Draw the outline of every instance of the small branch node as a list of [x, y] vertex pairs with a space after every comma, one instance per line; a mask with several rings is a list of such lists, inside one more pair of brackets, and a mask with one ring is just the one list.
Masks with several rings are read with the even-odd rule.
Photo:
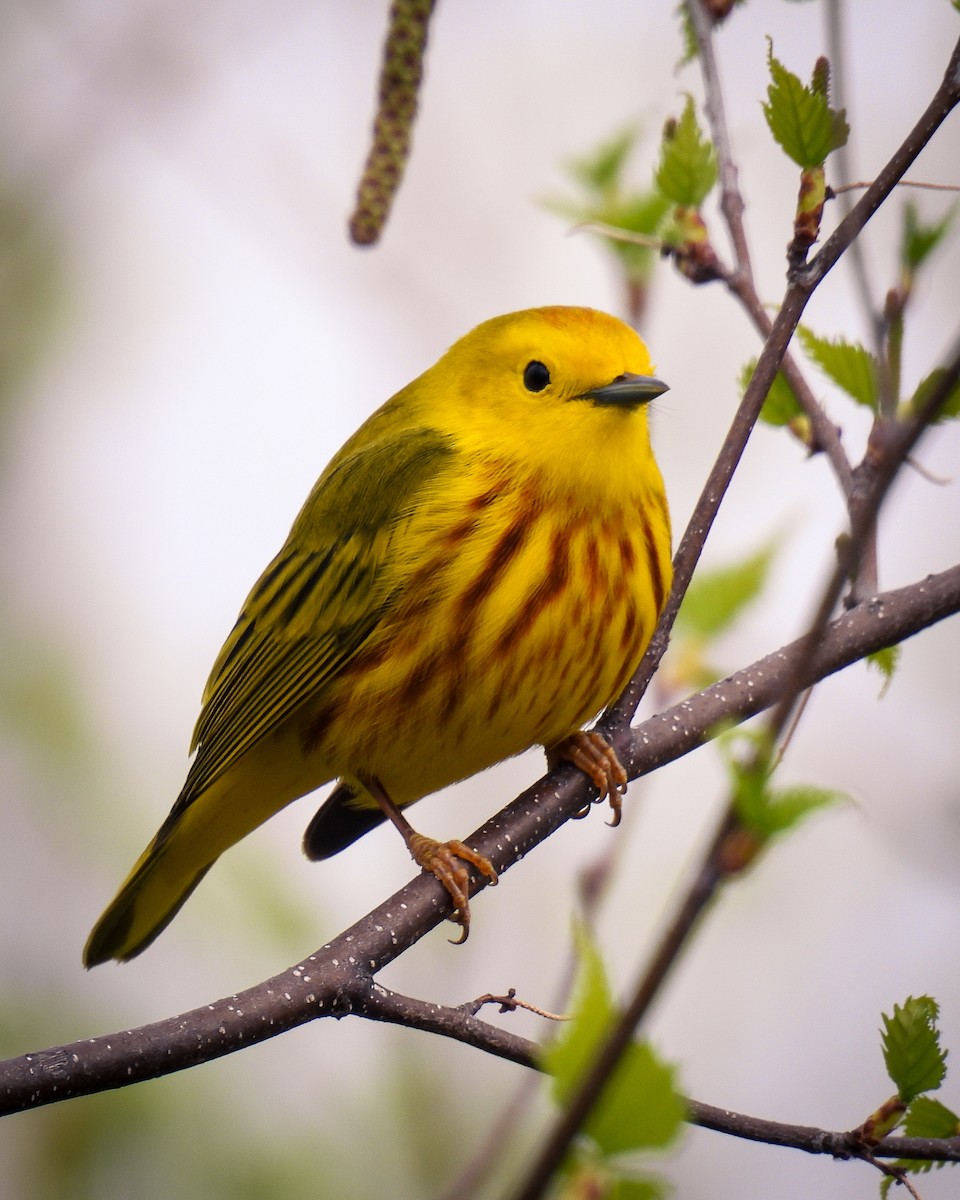
[[461, 1010], [475, 1017], [482, 1007], [488, 1004], [499, 1004], [499, 1012], [503, 1014], [521, 1009], [548, 1020], [562, 1022], [570, 1019], [568, 1015], [556, 1014], [531, 1003], [517, 998], [516, 989], [511, 987], [506, 994], [502, 995], [487, 993], [461, 1006]]

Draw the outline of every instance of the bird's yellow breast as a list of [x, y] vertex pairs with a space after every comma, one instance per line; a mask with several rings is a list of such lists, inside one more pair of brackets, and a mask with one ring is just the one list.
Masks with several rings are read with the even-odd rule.
[[457, 467], [400, 531], [408, 574], [392, 612], [306, 721], [305, 742], [324, 764], [323, 774], [377, 778], [398, 803], [407, 803], [536, 744], [553, 745], [594, 717], [616, 695], [633, 672], [652, 633], [670, 580], [669, 529], [661, 480], [651, 457], [642, 458], [637, 472], [611, 485], [617, 474], [579, 457], [552, 473], [519, 468], [515, 457], [503, 461], [472, 453], [457, 459]]

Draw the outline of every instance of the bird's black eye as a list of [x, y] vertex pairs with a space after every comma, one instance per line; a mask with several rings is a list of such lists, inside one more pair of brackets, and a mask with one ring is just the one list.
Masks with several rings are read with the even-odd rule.
[[524, 384], [528, 391], [538, 393], [545, 389], [550, 382], [550, 373], [548, 369], [542, 362], [534, 360], [527, 364], [524, 370], [523, 379]]

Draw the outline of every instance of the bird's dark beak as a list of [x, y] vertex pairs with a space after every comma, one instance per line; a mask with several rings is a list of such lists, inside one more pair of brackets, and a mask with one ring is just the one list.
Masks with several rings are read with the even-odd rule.
[[669, 390], [668, 384], [654, 377], [624, 373], [610, 383], [583, 393], [579, 398], [587, 400], [599, 405], [613, 405], [623, 407], [633, 407], [645, 404]]

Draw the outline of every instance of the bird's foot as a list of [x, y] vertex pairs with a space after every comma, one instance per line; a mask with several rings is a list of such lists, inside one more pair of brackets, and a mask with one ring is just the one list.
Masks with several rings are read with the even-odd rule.
[[414, 860], [424, 872], [431, 873], [442, 884], [449, 894], [455, 909], [452, 919], [461, 926], [461, 936], [452, 944], [461, 944], [468, 939], [470, 924], [469, 891], [469, 872], [464, 864], [468, 864], [495, 885], [498, 881], [498, 875], [490, 861], [458, 840], [442, 842], [412, 831], [407, 838], [407, 845]]
[[[595, 731], [580, 731], [567, 737], [547, 751], [548, 763], [552, 766], [561, 761], [568, 761], [589, 776], [598, 790], [598, 796], [593, 803], [601, 803], [607, 798], [613, 814], [607, 824], [614, 827], [620, 823], [622, 808], [622, 796], [626, 793], [628, 780], [627, 774], [612, 746], [601, 734]], [[575, 815], [578, 819], [586, 816], [590, 809], [589, 804]]]

